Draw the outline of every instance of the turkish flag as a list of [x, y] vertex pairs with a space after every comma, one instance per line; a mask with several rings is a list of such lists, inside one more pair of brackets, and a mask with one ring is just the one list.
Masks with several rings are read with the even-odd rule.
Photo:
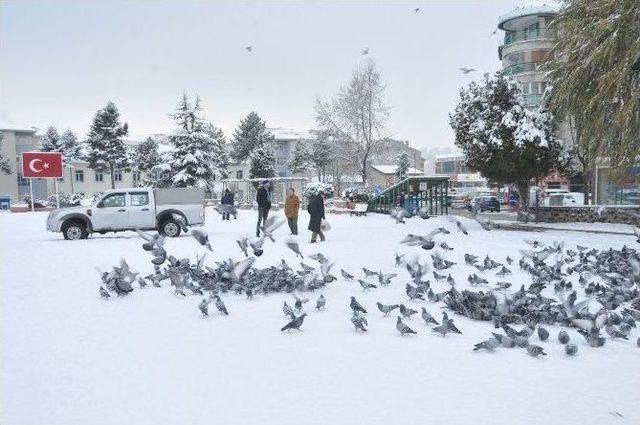
[[24, 152], [22, 155], [22, 170], [24, 178], [61, 178], [63, 175], [62, 154], [58, 152]]

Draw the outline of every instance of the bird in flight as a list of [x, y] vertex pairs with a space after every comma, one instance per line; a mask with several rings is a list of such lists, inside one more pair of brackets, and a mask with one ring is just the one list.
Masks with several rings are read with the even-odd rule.
[[463, 74], [468, 74], [477, 70], [473, 69], [473, 68], [460, 67], [462, 68], [458, 68], [462, 71]]
[[250, 53], [251, 53], [253, 48], [252, 46], [248, 46], [244, 48], [246, 49], [245, 50]]
[[416, 14], [420, 13], [421, 9], [422, 8], [418, 7], [414, 9], [414, 11]]
[[369, 49], [367, 46], [366, 48], [362, 50], [361, 54], [363, 55], [367, 55], [369, 53]]

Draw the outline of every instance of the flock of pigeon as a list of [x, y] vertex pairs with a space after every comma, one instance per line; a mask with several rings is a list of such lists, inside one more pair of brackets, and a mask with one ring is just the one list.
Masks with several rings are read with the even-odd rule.
[[[630, 248], [598, 250], [577, 245], [575, 249], [565, 249], [563, 241], [546, 246], [538, 240], [524, 240], [530, 248], [521, 250], [518, 262], [508, 256], [503, 260], [464, 254], [464, 265], [445, 259], [443, 254], [455, 250], [444, 240], [451, 231], [444, 227], [438, 227], [424, 235], [408, 234], [399, 244], [418, 247], [431, 252], [430, 261], [422, 261], [419, 255], [409, 261], [406, 255], [395, 255], [395, 266], [408, 272], [405, 290], [408, 301], [425, 303], [419, 312], [401, 302], [394, 304], [375, 303], [378, 311], [385, 316], [396, 312], [396, 330], [403, 336], [418, 333], [407, 324], [416, 313], [433, 334], [442, 335], [463, 333], [444, 309], [440, 322], [427, 310], [427, 303], [441, 305], [454, 313], [475, 320], [491, 322], [495, 329], [487, 339], [475, 344], [473, 350], [493, 351], [499, 348], [523, 348], [532, 356], [546, 355], [543, 347], [534, 343], [536, 336], [541, 343], [550, 339], [550, 333], [545, 326], [556, 325], [576, 329], [590, 347], [602, 347], [608, 339], [628, 339], [640, 316], [640, 254]], [[262, 269], [252, 267], [256, 257], [262, 255], [267, 239], [275, 241], [274, 233], [285, 221], [277, 216], [271, 216], [262, 227], [262, 236], [257, 238], [241, 238], [236, 242], [245, 259], [218, 261], [213, 268], [204, 264], [206, 253], [192, 262], [188, 259], [178, 259], [165, 250], [163, 235], [137, 231], [144, 240], [142, 248], [151, 254], [154, 272], [144, 277], [132, 270], [124, 259], [111, 271], [100, 271], [102, 284], [99, 289], [100, 296], [106, 299], [112, 295], [123, 296], [133, 291], [135, 282], [142, 288], [149, 286], [160, 287], [163, 281], [169, 281], [177, 296], [187, 297], [188, 293], [203, 297], [197, 306], [202, 315], [209, 316], [212, 302], [219, 314], [230, 315], [220, 295], [228, 293], [243, 294], [250, 299], [257, 294], [288, 293], [293, 296], [293, 306], [283, 301], [282, 312], [288, 321], [281, 331], [300, 330], [307, 315], [305, 307], [309, 300], [296, 295], [322, 288], [340, 278], [332, 274], [334, 263], [322, 253], [307, 256], [316, 266], [300, 262], [301, 270], [295, 270], [283, 259], [276, 265]], [[340, 268], [341, 281], [356, 281], [365, 292], [393, 284], [398, 274], [372, 270], [362, 267], [362, 278]], [[369, 325], [367, 320], [368, 310], [352, 295], [349, 304], [351, 311], [350, 320], [357, 332], [366, 332]], [[471, 269], [467, 279], [470, 286], [479, 290], [458, 290], [450, 269], [464, 267]], [[508, 280], [515, 266], [531, 276], [531, 283], [509, 293], [512, 284]], [[566, 328], [557, 335], [558, 342], [564, 345], [566, 354], [572, 356], [578, 353], [578, 345], [572, 342]], [[208, 234], [194, 227], [189, 232], [198, 244], [212, 252]], [[286, 245], [304, 261], [305, 257], [295, 240], [287, 240]], [[448, 217], [459, 233], [469, 235], [466, 227], [459, 219]], [[322, 311], [327, 303], [326, 297], [320, 294], [315, 303], [315, 310]], [[496, 227], [492, 222], [478, 220], [486, 232]], [[401, 212], [391, 216], [400, 224], [407, 215]], [[497, 281], [494, 285], [477, 273], [490, 277]], [[435, 292], [436, 285], [446, 285], [446, 290]], [[601, 308], [594, 312], [589, 308], [597, 302]]]

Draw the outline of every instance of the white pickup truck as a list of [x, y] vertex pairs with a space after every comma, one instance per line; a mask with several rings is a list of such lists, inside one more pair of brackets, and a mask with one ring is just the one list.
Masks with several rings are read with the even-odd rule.
[[143, 188], [114, 189], [106, 192], [90, 206], [82, 206], [59, 209], [51, 212], [47, 218], [47, 230], [54, 232], [62, 232], [66, 240], [86, 239], [90, 233], [99, 233], [114, 232], [138, 229], [156, 229], [163, 234], [170, 237], [179, 236], [181, 229], [187, 226], [202, 225], [205, 219], [204, 206], [204, 190], [195, 188], [175, 188], [163, 189]]

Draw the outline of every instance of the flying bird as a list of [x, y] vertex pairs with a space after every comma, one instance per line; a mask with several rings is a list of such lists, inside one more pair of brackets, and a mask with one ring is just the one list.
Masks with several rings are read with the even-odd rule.
[[317, 299], [316, 304], [316, 309], [318, 310], [323, 310], [326, 304], [326, 298], [321, 294], [319, 298]]
[[365, 48], [361, 51], [362, 56], [363, 55], [365, 55], [369, 54], [369, 48], [367, 47]]
[[212, 248], [210, 243], [208, 234], [199, 229], [193, 228], [191, 230], [191, 234], [196, 241], [201, 245], [212, 251]]
[[249, 45], [251, 46], [246, 46], [245, 49], [247, 52], [251, 53], [253, 48], [253, 46]]
[[463, 74], [468, 74], [472, 72], [476, 71], [476, 70], [472, 68], [460, 67], [459, 69], [461, 70]]
[[286, 246], [290, 249], [295, 253], [296, 253], [296, 257], [299, 256], [302, 258], [304, 258], [304, 257], [300, 250], [299, 243], [296, 241], [290, 240], [286, 242]]

